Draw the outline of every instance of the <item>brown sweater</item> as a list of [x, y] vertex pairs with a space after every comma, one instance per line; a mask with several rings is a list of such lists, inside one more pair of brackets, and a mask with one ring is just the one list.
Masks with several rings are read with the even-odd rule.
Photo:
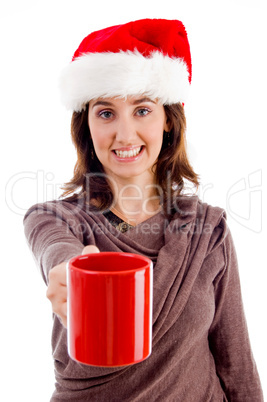
[[231, 236], [227, 227], [224, 211], [201, 203], [197, 197], [181, 197], [178, 202], [179, 210], [170, 222], [160, 213], [123, 234], [109, 223], [105, 216], [82, 202], [74, 203], [63, 201], [50, 202], [32, 207], [25, 216], [25, 234], [46, 283], [48, 271], [54, 266], [80, 253], [85, 245], [96, 244], [101, 251], [121, 251], [142, 254], [152, 259], [154, 263], [153, 342], [151, 357], [135, 365], [122, 368], [102, 368], [83, 365], [72, 360], [68, 355], [66, 330], [55, 315], [52, 339], [53, 356], [55, 363], [56, 388], [51, 401], [76, 401], [116, 402], [129, 401], [206, 402], [210, 401], [257, 402], [263, 401], [260, 382], [252, 354], [243, 310], [236, 256]]

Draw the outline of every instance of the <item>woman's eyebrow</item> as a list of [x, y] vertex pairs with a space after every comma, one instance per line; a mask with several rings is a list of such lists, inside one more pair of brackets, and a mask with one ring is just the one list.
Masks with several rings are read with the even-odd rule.
[[96, 101], [92, 106], [93, 107], [100, 105], [105, 106], [112, 106], [112, 103], [102, 100], [98, 100], [100, 101]]
[[140, 103], [147, 102], [157, 103], [151, 99], [147, 97], [145, 97], [143, 98], [137, 99], [131, 104], [136, 105]]
[[[144, 98], [137, 99], [132, 102], [133, 105], [137, 105], [144, 102], [151, 102], [155, 104], [157, 103], [151, 99], [147, 97], [142, 97]], [[98, 100], [91, 106], [94, 107], [99, 105], [103, 106], [105, 106], [109, 107], [114, 105], [110, 102], [103, 100]]]

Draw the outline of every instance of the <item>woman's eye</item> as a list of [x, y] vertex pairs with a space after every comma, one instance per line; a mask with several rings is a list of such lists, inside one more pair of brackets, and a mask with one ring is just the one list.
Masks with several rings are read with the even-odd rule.
[[113, 115], [113, 113], [109, 111], [101, 111], [98, 115], [103, 118], [106, 119], [110, 119]]
[[146, 114], [150, 113], [150, 110], [146, 108], [142, 108], [137, 111], [137, 115], [142, 117], [148, 115]]

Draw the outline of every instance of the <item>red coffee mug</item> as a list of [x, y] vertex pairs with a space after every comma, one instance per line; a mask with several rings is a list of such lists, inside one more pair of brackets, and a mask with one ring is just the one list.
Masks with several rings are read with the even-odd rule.
[[68, 349], [70, 357], [81, 363], [96, 366], [123, 366], [137, 363], [147, 358], [151, 354], [152, 334], [152, 284], [153, 272], [152, 261], [148, 258], [136, 254], [117, 252], [101, 252], [76, 257], [70, 260], [67, 266], [68, 312]]

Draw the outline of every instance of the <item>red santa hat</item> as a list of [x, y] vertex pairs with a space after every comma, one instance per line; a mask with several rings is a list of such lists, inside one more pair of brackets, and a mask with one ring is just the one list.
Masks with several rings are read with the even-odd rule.
[[190, 49], [186, 31], [184, 25], [179, 20], [149, 19], [144, 19], [103, 29], [92, 33], [85, 37], [75, 52], [71, 62], [62, 72], [60, 79], [60, 89], [63, 104], [69, 109], [80, 112], [90, 100], [102, 97], [122, 97], [144, 95], [157, 100], [163, 104], [184, 103], [190, 86], [192, 70]]

